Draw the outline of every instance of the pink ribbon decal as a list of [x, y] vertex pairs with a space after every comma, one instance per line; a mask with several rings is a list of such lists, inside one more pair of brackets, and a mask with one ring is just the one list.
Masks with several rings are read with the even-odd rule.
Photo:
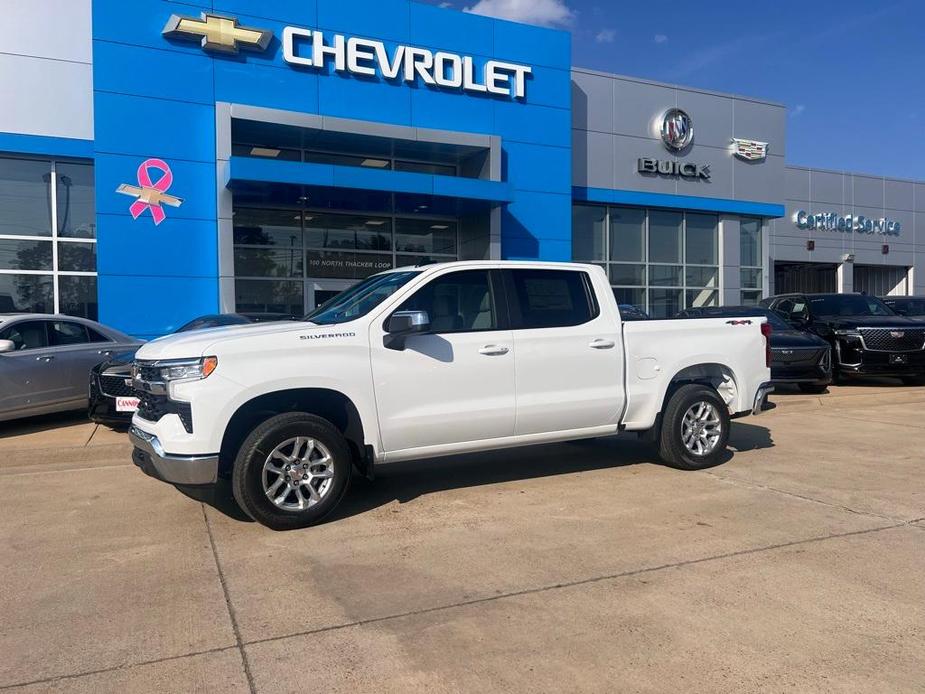
[[[161, 205], [168, 205], [174, 207], [181, 207], [183, 200], [167, 193], [173, 183], [173, 174], [169, 165], [161, 159], [151, 158], [142, 163], [137, 170], [138, 187], [126, 184], [120, 185], [116, 192], [137, 198], [128, 210], [136, 221], [146, 210], [150, 210], [155, 225], [160, 225], [166, 218], [166, 213]], [[156, 182], [152, 180], [151, 170], [162, 173]]]

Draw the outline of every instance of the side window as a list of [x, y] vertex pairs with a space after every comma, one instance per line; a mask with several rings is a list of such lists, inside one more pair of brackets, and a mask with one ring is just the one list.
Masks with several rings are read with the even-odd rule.
[[775, 310], [784, 314], [789, 317], [792, 313], [794, 304], [793, 300], [789, 299], [785, 299], [777, 303], [774, 307]]
[[111, 340], [100, 333], [96, 331], [91, 328], [87, 327], [86, 329], [89, 337], [89, 342], [94, 343], [111, 342]]
[[49, 345], [54, 346], [66, 346], [88, 344], [89, 340], [86, 328], [80, 324], [68, 322], [48, 322]]
[[432, 333], [454, 333], [496, 330], [498, 326], [497, 313], [488, 270], [472, 270], [452, 273], [438, 278], [427, 284], [397, 309], [397, 311], [426, 311], [429, 315]]
[[521, 329], [532, 329], [576, 326], [589, 322], [600, 314], [587, 274], [582, 272], [561, 270], [537, 270], [525, 269], [510, 271], [514, 288], [515, 313], [520, 315], [514, 327]]
[[30, 321], [28, 322], [20, 322], [0, 332], [0, 339], [10, 340], [14, 343], [16, 351], [36, 349], [41, 349], [48, 346], [45, 321]]
[[810, 317], [809, 307], [805, 299], [802, 298], [794, 300], [792, 309], [790, 313], [792, 317], [804, 320], [808, 320]]

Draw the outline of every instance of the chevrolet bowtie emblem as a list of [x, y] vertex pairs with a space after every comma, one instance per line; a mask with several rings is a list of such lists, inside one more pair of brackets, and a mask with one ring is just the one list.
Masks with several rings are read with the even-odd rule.
[[171, 15], [162, 33], [165, 38], [200, 41], [202, 48], [208, 51], [236, 54], [241, 50], [265, 51], [273, 38], [273, 31], [239, 26], [237, 19], [203, 13], [200, 19], [185, 16]]

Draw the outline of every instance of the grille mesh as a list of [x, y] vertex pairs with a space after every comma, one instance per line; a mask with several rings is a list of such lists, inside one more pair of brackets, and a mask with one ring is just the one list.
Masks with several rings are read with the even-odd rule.
[[134, 397], [134, 390], [131, 386], [126, 384], [127, 375], [108, 375], [104, 374], [99, 377], [102, 394], [112, 397]]
[[925, 346], [925, 328], [881, 329], [862, 329], [861, 334], [867, 349], [874, 351], [898, 352], [922, 350]]
[[165, 396], [159, 396], [146, 393], [139, 393], [140, 401], [137, 415], [141, 418], [151, 422], [157, 422], [167, 414], [178, 414], [187, 433], [193, 433], [192, 411], [190, 403], [172, 402]]

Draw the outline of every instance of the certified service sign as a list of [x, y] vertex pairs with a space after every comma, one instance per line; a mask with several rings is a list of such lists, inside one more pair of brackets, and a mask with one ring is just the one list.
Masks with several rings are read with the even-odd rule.
[[694, 135], [692, 118], [684, 111], [678, 108], [670, 108], [663, 114], [660, 132], [663, 142], [670, 151], [682, 151], [692, 144]]

